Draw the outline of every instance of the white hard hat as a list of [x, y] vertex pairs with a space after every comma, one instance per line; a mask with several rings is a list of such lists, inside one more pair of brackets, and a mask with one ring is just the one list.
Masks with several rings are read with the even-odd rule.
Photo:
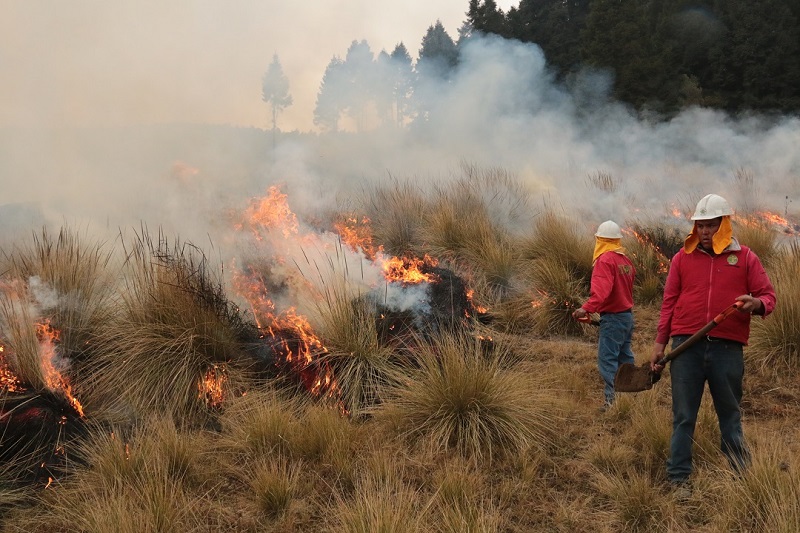
[[720, 196], [715, 194], [708, 194], [699, 201], [691, 220], [706, 220], [734, 214], [726, 200]]
[[600, 224], [595, 235], [596, 237], [611, 238], [622, 238], [622, 234], [619, 226], [614, 221], [609, 220]]

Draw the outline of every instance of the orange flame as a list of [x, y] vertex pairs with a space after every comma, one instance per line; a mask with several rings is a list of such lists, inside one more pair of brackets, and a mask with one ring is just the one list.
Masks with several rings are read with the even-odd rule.
[[762, 225], [778, 227], [784, 233], [788, 235], [800, 235], [800, 224], [795, 224], [785, 217], [769, 211], [758, 211], [749, 216], [744, 216], [736, 217], [737, 222], [747, 226], [756, 227]]
[[[658, 264], [655, 271], [659, 274], [667, 274], [669, 267], [669, 261], [664, 255], [660, 248], [648, 235], [644, 234], [644, 235], [634, 230], [623, 229], [624, 233], [632, 235], [643, 247], [651, 249], [656, 253], [659, 258]], [[633, 258], [637, 257], [637, 253], [631, 253]]]
[[[255, 228], [262, 227], [269, 229], [279, 229], [286, 238], [298, 233], [298, 223], [296, 215], [289, 208], [286, 194], [280, 192], [279, 187], [271, 186], [268, 190], [267, 196], [251, 200], [250, 204], [246, 209], [244, 214], [246, 223]], [[258, 232], [254, 231], [259, 239]]]
[[218, 408], [222, 405], [225, 396], [224, 391], [224, 386], [228, 379], [227, 373], [224, 367], [213, 364], [213, 367], [209, 368], [198, 384], [199, 398], [205, 400], [207, 406], [211, 408]]
[[[466, 294], [466, 298], [470, 303], [474, 310], [478, 313], [486, 313], [488, 310], [488, 308], [475, 303], [473, 298], [474, 294], [474, 289], [467, 289]], [[467, 311], [467, 317], [469, 317], [469, 313]]]
[[60, 332], [51, 326], [50, 321], [46, 319], [35, 324], [37, 335], [40, 345], [41, 364], [46, 386], [52, 390], [59, 390], [63, 392], [73, 409], [82, 417], [84, 417], [83, 407], [80, 403], [72, 394], [72, 389], [70, 384], [66, 378], [55, 368], [54, 363], [57, 357], [56, 348], [56, 344], [60, 339]]
[[432, 258], [426, 254], [422, 259], [409, 257], [400, 258], [395, 256], [384, 261], [382, 267], [384, 277], [390, 282], [395, 281], [407, 284], [417, 284], [425, 282], [435, 282], [439, 278], [434, 274], [425, 274], [422, 270], [426, 267], [435, 267], [438, 263], [437, 259]]
[[257, 325], [266, 337], [276, 341], [275, 352], [298, 373], [305, 387], [313, 394], [318, 396], [323, 395], [334, 398], [339, 392], [331, 369], [326, 365], [320, 365], [317, 358], [328, 352], [321, 339], [314, 333], [311, 325], [307, 319], [297, 313], [294, 307], [280, 313], [276, 313], [276, 306], [269, 297], [265, 282], [259, 274], [246, 274], [238, 270], [233, 277], [234, 286], [237, 291], [249, 304]]
[[373, 238], [369, 218], [363, 215], [360, 219], [356, 216], [350, 216], [341, 221], [334, 222], [334, 229], [344, 243], [354, 251], [363, 251], [365, 257], [371, 261], [375, 260], [377, 254], [382, 252], [382, 246], [376, 247], [373, 242]]

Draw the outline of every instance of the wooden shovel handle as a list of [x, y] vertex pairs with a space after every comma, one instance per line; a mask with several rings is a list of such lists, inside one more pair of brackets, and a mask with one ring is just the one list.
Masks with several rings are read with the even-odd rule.
[[742, 301], [738, 301], [725, 309], [701, 329], [691, 336], [668, 354], [661, 358], [656, 364], [662, 366], [679, 355], [694, 344], [701, 338], [705, 336], [714, 328], [718, 325], [734, 312], [738, 310], [744, 305]]

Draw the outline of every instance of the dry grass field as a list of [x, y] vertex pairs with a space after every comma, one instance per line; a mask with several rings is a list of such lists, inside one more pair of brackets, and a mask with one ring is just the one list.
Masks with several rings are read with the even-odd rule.
[[[426, 194], [401, 182], [365, 193], [353, 212], [331, 214], [326, 235], [336, 235], [326, 268], [311, 258], [312, 245], [299, 234], [302, 252], [293, 261], [252, 252], [237, 261], [235, 272], [216, 267], [200, 247], [142, 229], [109, 245], [67, 227], [3, 248], [0, 263], [0, 532], [358, 532], [362, 533], [565, 532], [800, 532], [800, 327], [800, 245], [768, 225], [737, 218], [737, 234], [763, 258], [778, 293], [778, 309], [765, 320], [754, 320], [745, 378], [744, 427], [754, 463], [740, 478], [733, 475], [719, 450], [719, 432], [709, 396], [704, 399], [696, 432], [694, 490], [688, 502], [678, 498], [666, 483], [665, 466], [671, 430], [669, 368], [650, 392], [620, 394], [612, 409], [601, 413], [602, 385], [596, 366], [596, 328], [573, 321], [569, 313], [588, 296], [593, 240], [587, 226], [557, 209], [540, 208], [527, 224], [522, 215], [533, 210], [522, 188], [502, 170], [464, 167], [462, 178]], [[689, 222], [618, 221], [629, 229], [622, 241], [637, 266], [634, 348], [639, 363], [649, 357], [659, 313], [660, 292], [668, 264]], [[282, 239], [289, 233], [266, 216], [269, 205], [252, 205], [242, 235]], [[611, 175], [590, 179], [599, 194], [614, 188]], [[380, 263], [381, 284], [368, 284], [369, 271]], [[340, 262], [349, 254], [359, 254], [360, 263]]]

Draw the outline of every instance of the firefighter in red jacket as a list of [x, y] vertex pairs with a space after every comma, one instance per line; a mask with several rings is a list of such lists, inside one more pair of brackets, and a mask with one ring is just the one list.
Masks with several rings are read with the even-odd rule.
[[706, 381], [709, 386], [721, 433], [721, 448], [735, 472], [746, 467], [750, 459], [743, 437], [740, 406], [744, 368], [743, 347], [748, 342], [751, 314], [764, 317], [773, 311], [776, 301], [775, 291], [758, 256], [747, 247], [740, 244], [733, 235], [731, 220], [732, 210], [725, 198], [710, 193], [700, 200], [692, 217], [695, 224], [682, 249], [672, 259], [665, 285], [658, 329], [651, 360], [652, 369], [659, 371], [663, 368], [655, 364], [663, 357], [666, 344], [671, 336], [673, 349], [737, 300], [743, 303], [739, 313], [735, 313], [716, 327], [710, 335], [693, 345], [670, 363], [672, 394], [673, 428], [667, 471], [669, 481], [683, 492], [688, 492], [688, 482], [692, 469], [692, 442], [698, 413]]
[[600, 321], [598, 347], [598, 368], [604, 383], [604, 402], [601, 410], [605, 410], [613, 404], [615, 396], [614, 385], [614, 378], [618, 368], [622, 363], [634, 363], [634, 355], [631, 348], [631, 340], [634, 324], [632, 311], [633, 305], [633, 286], [635, 275], [635, 268], [621, 245], [621, 229], [615, 222], [609, 220], [599, 225], [595, 237], [595, 247], [593, 257], [593, 266], [589, 299], [573, 313], [573, 318], [580, 319], [592, 313], [599, 313], [601, 317]]

